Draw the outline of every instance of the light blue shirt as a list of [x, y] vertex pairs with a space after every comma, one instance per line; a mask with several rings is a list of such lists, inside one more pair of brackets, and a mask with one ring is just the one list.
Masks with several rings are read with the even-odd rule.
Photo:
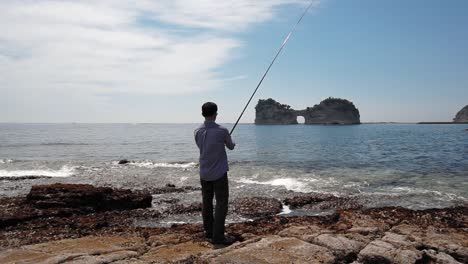
[[195, 130], [194, 134], [196, 143], [200, 151], [199, 163], [200, 175], [200, 179], [207, 181], [213, 181], [220, 178], [229, 170], [227, 156], [225, 149], [225, 146], [231, 150], [235, 148], [235, 143], [233, 142], [228, 130], [213, 121], [205, 121], [200, 127]]

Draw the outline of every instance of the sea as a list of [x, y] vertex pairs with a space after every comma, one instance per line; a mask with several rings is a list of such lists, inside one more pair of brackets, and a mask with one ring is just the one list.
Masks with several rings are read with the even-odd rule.
[[[366, 207], [400, 206], [416, 210], [464, 205], [468, 203], [468, 124], [427, 125], [415, 124], [367, 124], [344, 126], [303, 125], [271, 126], [239, 124], [232, 135], [237, 147], [232, 151], [227, 150], [229, 162], [230, 199], [257, 196], [271, 197], [281, 199], [313, 192], [355, 197]], [[168, 184], [199, 187], [198, 160], [199, 152], [195, 144], [193, 132], [200, 124], [74, 124], [14, 124], [2, 123], [0, 127], [0, 197], [27, 195], [32, 185], [56, 183], [78, 183], [138, 190], [142, 189], [163, 187]], [[187, 204], [201, 201], [200, 190], [181, 194], [153, 195], [154, 201], [172, 196]], [[200, 222], [200, 217], [180, 216], [180, 220], [172, 218], [170, 222]], [[295, 214], [290, 208], [285, 207], [283, 214]], [[124, 165], [117, 164], [124, 159], [130, 162]], [[234, 124], [224, 124], [229, 130]]]

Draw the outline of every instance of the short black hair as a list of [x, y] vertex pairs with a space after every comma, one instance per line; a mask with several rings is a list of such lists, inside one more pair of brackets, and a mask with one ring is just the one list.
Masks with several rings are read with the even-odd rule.
[[207, 102], [202, 105], [202, 115], [205, 117], [209, 117], [215, 115], [217, 112], [218, 108], [216, 104], [212, 102]]

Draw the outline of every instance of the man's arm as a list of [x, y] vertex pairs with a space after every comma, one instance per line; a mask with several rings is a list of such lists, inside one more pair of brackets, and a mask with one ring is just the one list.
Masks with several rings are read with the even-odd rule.
[[198, 134], [198, 132], [201, 130], [197, 128], [194, 132], [194, 137], [196, 145], [200, 148], [200, 144]]
[[228, 149], [233, 150], [236, 144], [234, 143], [228, 130], [226, 130], [227, 134], [226, 132], [225, 144]]

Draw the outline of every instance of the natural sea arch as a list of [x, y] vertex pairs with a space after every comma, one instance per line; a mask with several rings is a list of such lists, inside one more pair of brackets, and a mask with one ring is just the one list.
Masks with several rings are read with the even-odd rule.
[[303, 116], [298, 115], [297, 118], [297, 123], [300, 124], [305, 124], [305, 117]]

